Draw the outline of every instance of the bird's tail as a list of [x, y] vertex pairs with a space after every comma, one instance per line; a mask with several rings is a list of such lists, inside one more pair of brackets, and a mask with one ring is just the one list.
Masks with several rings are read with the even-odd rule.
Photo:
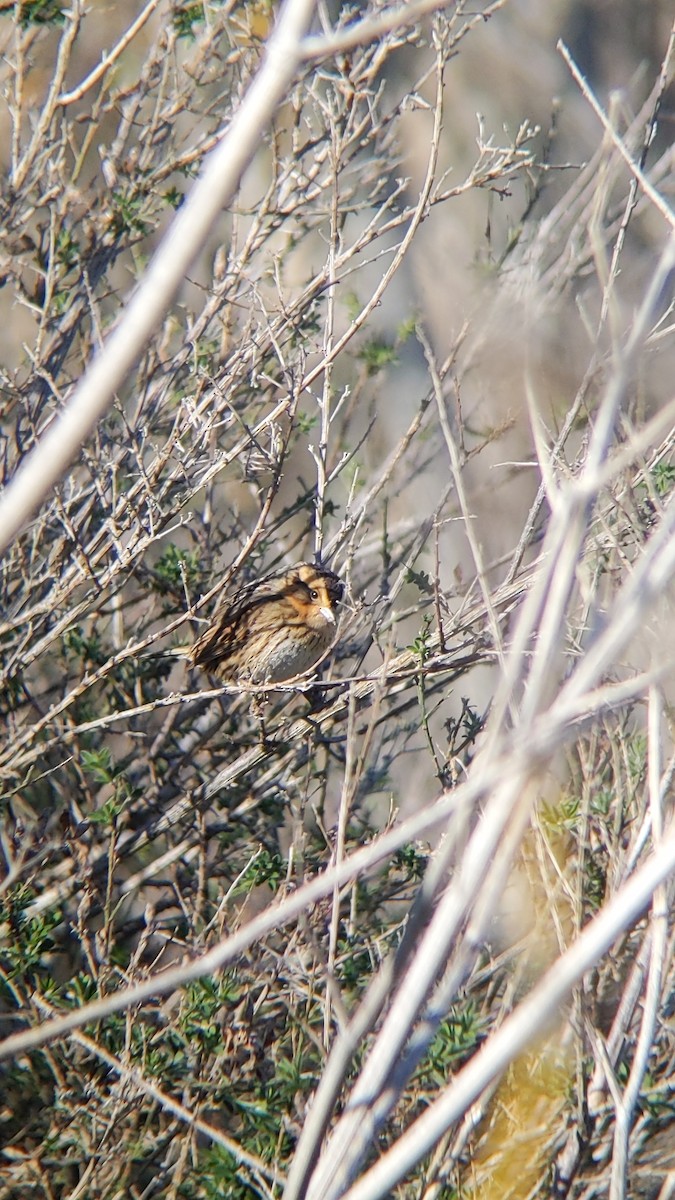
[[151, 659], [156, 660], [160, 659], [175, 658], [189, 660], [191, 656], [192, 644], [187, 644], [160, 650], [151, 651], [144, 653], [139, 656], [142, 659]]

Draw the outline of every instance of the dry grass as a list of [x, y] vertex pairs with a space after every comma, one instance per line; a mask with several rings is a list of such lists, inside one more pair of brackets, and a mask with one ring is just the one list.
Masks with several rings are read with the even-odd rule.
[[[1, 469], [2, 821], [1, 935], [2, 1196], [331, 1199], [656, 1196], [673, 1195], [672, 1033], [672, 724], [671, 579], [675, 570], [675, 403], [672, 396], [673, 148], [659, 140], [672, 72], [672, 37], [656, 76], [607, 113], [564, 50], [581, 104], [597, 123], [589, 163], [573, 165], [522, 111], [515, 134], [477, 122], [467, 164], [447, 83], [467, 55], [486, 56], [506, 3], [377, 5], [333, 29], [327, 9], [292, 0], [274, 34], [266, 4], [120, 5], [105, 39], [93, 12], [27, 0], [1, 16], [3, 88]], [[213, 686], [164, 652], [194, 635], [223, 590], [280, 564], [321, 555], [349, 584], [339, 644], [319, 679], [266, 692], [264, 744], [249, 690]], [[488, 213], [489, 231], [457, 321], [444, 237]], [[429, 290], [429, 244], [439, 265]]]

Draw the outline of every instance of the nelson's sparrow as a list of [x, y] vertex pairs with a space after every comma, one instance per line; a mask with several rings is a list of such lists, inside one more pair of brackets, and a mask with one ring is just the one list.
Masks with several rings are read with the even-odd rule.
[[272, 574], [242, 587], [234, 596], [225, 598], [216, 611], [209, 627], [190, 648], [189, 656], [193, 664], [226, 682], [278, 683], [308, 671], [330, 647], [337, 630], [336, 607], [343, 597], [344, 585], [337, 575], [322, 566], [303, 562], [287, 570]]

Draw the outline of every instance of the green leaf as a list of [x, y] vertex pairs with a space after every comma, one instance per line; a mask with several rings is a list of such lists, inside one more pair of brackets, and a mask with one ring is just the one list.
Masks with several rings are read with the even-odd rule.
[[398, 357], [394, 345], [383, 339], [373, 338], [358, 352], [358, 356], [365, 364], [368, 375], [374, 375], [388, 366], [398, 362]]
[[192, 25], [204, 22], [205, 18], [204, 3], [186, 3], [178, 4], [174, 9], [172, 18], [174, 28], [179, 38], [188, 38], [193, 40], [196, 36]]
[[94, 750], [83, 750], [81, 754], [81, 764], [86, 773], [90, 774], [97, 783], [103, 784], [113, 782], [115, 775], [114, 766], [111, 753], [108, 748], [104, 747]]
[[63, 25], [65, 21], [65, 5], [59, 0], [24, 0], [19, 9], [21, 29], [25, 29], [32, 25]]

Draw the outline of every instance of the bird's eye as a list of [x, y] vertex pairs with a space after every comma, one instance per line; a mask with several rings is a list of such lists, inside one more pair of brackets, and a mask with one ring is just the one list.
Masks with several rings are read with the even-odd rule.
[[310, 592], [310, 596], [312, 600], [316, 600], [319, 598], [317, 589], [311, 589]]

